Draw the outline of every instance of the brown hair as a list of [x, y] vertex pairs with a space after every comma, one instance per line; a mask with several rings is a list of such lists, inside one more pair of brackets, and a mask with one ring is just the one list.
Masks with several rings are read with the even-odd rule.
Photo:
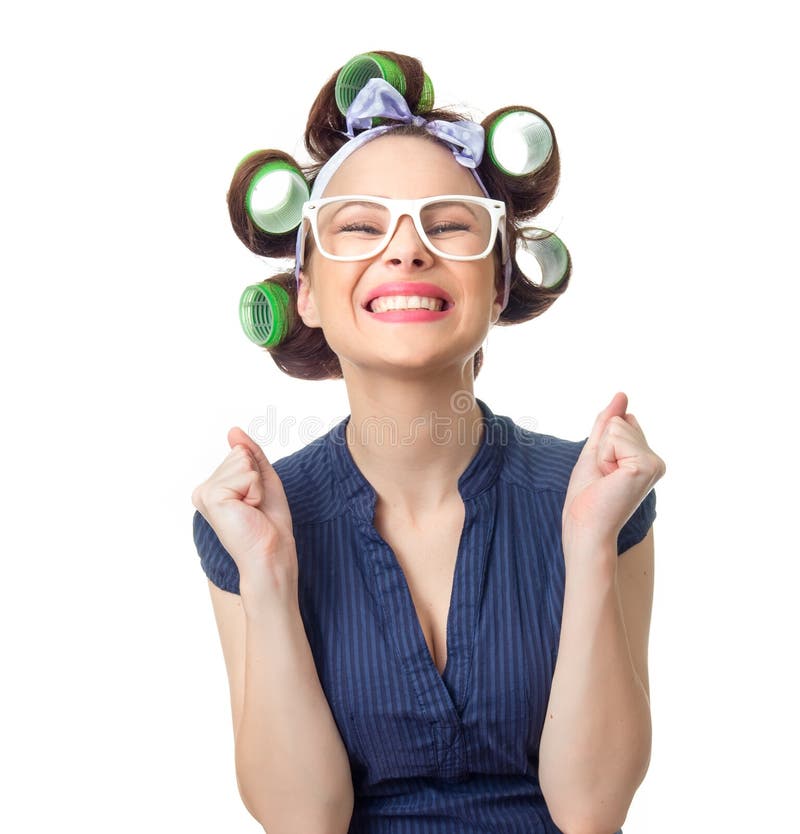
[[[518, 230], [548, 204], [556, 192], [560, 167], [555, 134], [548, 120], [540, 113], [527, 106], [510, 106], [495, 111], [482, 121], [485, 132], [498, 116], [509, 110], [526, 110], [536, 114], [546, 122], [553, 136], [553, 148], [547, 161], [542, 168], [530, 175], [514, 176], [504, 174], [485, 153], [477, 171], [490, 195], [506, 204], [507, 233], [512, 259], [509, 300], [497, 323], [505, 325], [527, 321], [542, 314], [568, 287], [572, 261], [568, 258], [566, 274], [555, 288], [537, 286], [522, 273], [514, 257]], [[310, 111], [305, 133], [305, 146], [314, 163], [302, 167], [290, 156], [276, 149], [258, 151], [245, 157], [235, 171], [228, 193], [229, 214], [236, 234], [251, 251], [264, 256], [285, 258], [294, 257], [296, 232], [269, 236], [253, 224], [245, 209], [245, 198], [253, 174], [268, 160], [277, 159], [290, 163], [303, 172], [311, 187], [320, 169], [347, 140], [345, 118], [337, 107], [334, 94], [338, 69], [321, 89]], [[268, 350], [279, 369], [294, 377], [304, 379], [341, 378], [342, 373], [338, 358], [327, 343], [321, 328], [309, 328], [299, 318], [296, 305], [297, 291], [295, 277], [293, 271], [275, 275], [270, 280], [280, 284], [289, 294], [289, 330], [281, 343]], [[417, 112], [424, 76], [422, 64], [415, 58], [381, 50], [381, 54], [397, 63], [406, 78], [405, 98], [413, 114]], [[404, 124], [391, 131], [391, 135], [413, 135], [436, 141], [423, 127]], [[429, 110], [425, 118], [456, 121], [466, 117], [452, 110]], [[473, 371], [476, 378], [482, 365], [483, 351], [480, 347], [474, 357]], [[498, 290], [503, 289], [502, 269], [497, 270]]]

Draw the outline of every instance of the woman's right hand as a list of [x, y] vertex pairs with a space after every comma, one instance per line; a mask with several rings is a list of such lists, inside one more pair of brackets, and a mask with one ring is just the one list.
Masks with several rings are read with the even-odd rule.
[[244, 595], [261, 597], [278, 589], [296, 590], [298, 568], [290, 509], [279, 477], [259, 446], [241, 428], [235, 427], [228, 432], [230, 452], [208, 479], [196, 487], [192, 494], [192, 502], [215, 531], [221, 543], [235, 561], [240, 575], [240, 592]]

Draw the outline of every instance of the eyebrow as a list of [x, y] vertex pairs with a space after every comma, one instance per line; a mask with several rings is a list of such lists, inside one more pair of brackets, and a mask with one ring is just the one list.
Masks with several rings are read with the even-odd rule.
[[[341, 199], [342, 201], [352, 205], [364, 205], [364, 206], [377, 204], [370, 200], [356, 200], [348, 198], [346, 195], [342, 197], [336, 199]], [[380, 198], [383, 199], [391, 199], [389, 198]]]
[[348, 200], [347, 196], [343, 195], [341, 203], [332, 207], [329, 203], [328, 208], [333, 210], [332, 214], [328, 213], [329, 222], [337, 219], [339, 214], [353, 206], [357, 206], [368, 207], [377, 205], [366, 200]]
[[335, 213], [337, 213], [348, 206], [357, 206], [370, 207], [378, 204], [366, 199], [360, 200], [348, 198], [346, 194], [342, 196], [334, 199], [341, 201], [338, 205], [328, 203], [327, 208], [335, 208]]
[[[478, 220], [478, 213], [474, 207], [475, 204], [468, 200], [464, 200], [459, 204], [468, 210], [468, 212], [472, 215], [474, 219]], [[454, 204], [458, 201], [450, 200], [440, 200], [441, 204], [450, 205]]]
[[[437, 202], [446, 205], [460, 204], [468, 211], [474, 220], [480, 221], [483, 215], [479, 215], [475, 205], [469, 199], [471, 195], [463, 195], [465, 199], [462, 201], [450, 199], [444, 200], [436, 200], [436, 194], [431, 197], [417, 198], [421, 200], [433, 199], [431, 205]], [[378, 205], [369, 199], [352, 199], [346, 195], [340, 195], [331, 199], [342, 200], [342, 205], [336, 207], [333, 215], [334, 217], [347, 206], [366, 206]], [[386, 200], [393, 202], [406, 202], [406, 199], [387, 197], [383, 195], [370, 195], [368, 196]], [[462, 195], [456, 195], [460, 198]]]

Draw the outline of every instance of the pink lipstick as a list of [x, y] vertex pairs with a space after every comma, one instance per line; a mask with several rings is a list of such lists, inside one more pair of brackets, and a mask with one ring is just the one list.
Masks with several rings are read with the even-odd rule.
[[[453, 306], [453, 298], [440, 287], [432, 283], [414, 281], [416, 282], [390, 282], [382, 284], [370, 290], [362, 306], [371, 315], [382, 321], [391, 322], [414, 322], [435, 321], [445, 317]], [[431, 310], [424, 307], [405, 309], [392, 309], [381, 312], [373, 311], [370, 307], [376, 298], [396, 296], [416, 296], [441, 300], [442, 306], [440, 310]]]

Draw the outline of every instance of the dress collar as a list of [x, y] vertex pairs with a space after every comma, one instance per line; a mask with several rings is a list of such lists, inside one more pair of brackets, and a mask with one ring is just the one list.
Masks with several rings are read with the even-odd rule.
[[[504, 460], [505, 447], [511, 440], [507, 419], [496, 416], [482, 400], [475, 398], [483, 413], [483, 431], [478, 449], [458, 481], [458, 490], [464, 501], [474, 498], [493, 485], [498, 476]], [[330, 431], [327, 436], [334, 487], [339, 493], [343, 502], [351, 508], [361, 520], [371, 525], [374, 517], [376, 493], [354, 461], [346, 441], [346, 428], [350, 419], [349, 415]]]

